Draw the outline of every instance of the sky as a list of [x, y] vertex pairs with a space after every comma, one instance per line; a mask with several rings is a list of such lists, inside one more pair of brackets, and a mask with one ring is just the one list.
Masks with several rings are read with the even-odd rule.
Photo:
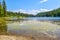
[[4, 0], [6, 1], [7, 9], [8, 11], [19, 12], [19, 11], [24, 13], [33, 14], [37, 14], [39, 12], [43, 12], [48, 11], [59, 8], [60, 6], [60, 0]]

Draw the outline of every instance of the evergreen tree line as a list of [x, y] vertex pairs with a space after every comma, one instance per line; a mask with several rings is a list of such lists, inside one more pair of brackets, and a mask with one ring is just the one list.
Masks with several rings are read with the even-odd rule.
[[16, 12], [12, 12], [8, 11], [7, 14], [8, 17], [35, 17], [35, 15], [24, 13]]
[[51, 11], [45, 12], [41, 12], [36, 15], [38, 17], [60, 17], [60, 8], [56, 9], [55, 9]]

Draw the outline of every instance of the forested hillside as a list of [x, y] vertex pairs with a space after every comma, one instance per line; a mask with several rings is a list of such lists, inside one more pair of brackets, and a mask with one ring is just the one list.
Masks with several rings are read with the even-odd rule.
[[56, 9], [55, 9], [51, 11], [45, 12], [41, 12], [36, 15], [38, 17], [60, 17], [60, 8]]

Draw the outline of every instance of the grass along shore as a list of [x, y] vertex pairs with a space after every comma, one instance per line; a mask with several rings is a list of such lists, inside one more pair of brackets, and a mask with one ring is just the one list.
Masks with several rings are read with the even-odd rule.
[[7, 27], [6, 23], [5, 18], [1, 17], [0, 20], [0, 34], [6, 33], [7, 31]]

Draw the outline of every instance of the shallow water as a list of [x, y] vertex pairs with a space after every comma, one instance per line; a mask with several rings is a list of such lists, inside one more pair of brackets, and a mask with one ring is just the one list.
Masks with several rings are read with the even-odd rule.
[[16, 22], [9, 23], [7, 24], [8, 28], [7, 30], [9, 30], [7, 31], [13, 34], [17, 34], [26, 35], [32, 36], [31, 35], [33, 36], [46, 35], [50, 37], [55, 37], [60, 35], [60, 30], [59, 32], [60, 28], [60, 25], [59, 25], [55, 23], [52, 23], [58, 21], [60, 22], [60, 18], [48, 18], [44, 17], [46, 18], [24, 18], [24, 20], [22, 22], [21, 20]]

